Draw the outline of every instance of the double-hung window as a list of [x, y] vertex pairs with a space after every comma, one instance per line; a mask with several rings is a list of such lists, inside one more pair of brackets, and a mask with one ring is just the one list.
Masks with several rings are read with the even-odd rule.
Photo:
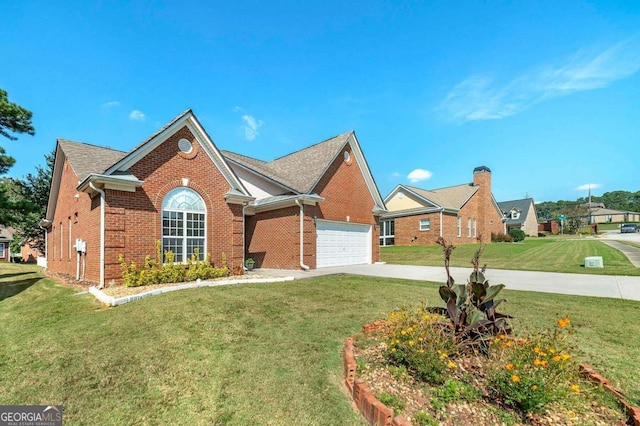
[[164, 199], [162, 206], [162, 248], [164, 261], [166, 251], [171, 251], [175, 255], [174, 262], [184, 262], [194, 254], [197, 248], [199, 260], [204, 260], [206, 251], [206, 208], [202, 197], [192, 189], [184, 187], [179, 187], [169, 192]]
[[457, 237], [460, 237], [461, 235], [462, 219], [461, 217], [457, 217]]
[[0, 243], [0, 258], [4, 258], [5, 256], [5, 245], [4, 243]]
[[419, 230], [422, 231], [426, 231], [430, 230], [430, 219], [421, 219], [419, 223]]

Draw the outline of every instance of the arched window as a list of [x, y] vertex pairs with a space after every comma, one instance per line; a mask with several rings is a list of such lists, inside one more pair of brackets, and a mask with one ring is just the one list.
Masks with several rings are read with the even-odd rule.
[[190, 188], [181, 187], [171, 190], [165, 197], [162, 204], [162, 244], [163, 260], [165, 251], [172, 251], [175, 255], [175, 262], [184, 262], [193, 255], [196, 248], [199, 248], [199, 259], [204, 261], [206, 250], [205, 243], [206, 227], [206, 210], [204, 202], [201, 196]]

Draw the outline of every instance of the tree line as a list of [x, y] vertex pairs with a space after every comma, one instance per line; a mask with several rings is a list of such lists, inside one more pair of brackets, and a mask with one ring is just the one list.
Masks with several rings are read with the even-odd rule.
[[[554, 219], [561, 215], [565, 215], [569, 217], [584, 216], [588, 215], [588, 210], [587, 206], [590, 200], [586, 197], [581, 197], [574, 201], [567, 201], [563, 200], [555, 201], [547, 201], [536, 204], [536, 209], [539, 221], [544, 221]], [[632, 192], [628, 191], [616, 190], [617, 191], [606, 192], [601, 196], [591, 196], [591, 203], [602, 203], [608, 209], [633, 212], [640, 212], [640, 191]]]
[[[36, 167], [36, 174], [28, 173], [24, 179], [3, 177], [15, 163], [15, 159], [6, 154], [4, 147], [0, 146], [0, 225], [14, 228], [15, 232], [11, 252], [19, 252], [20, 244], [27, 244], [44, 254], [45, 248], [44, 231], [39, 227], [40, 221], [45, 217], [53, 170], [54, 152], [45, 156], [45, 165]], [[32, 123], [32, 112], [25, 108], [9, 100], [7, 92], [0, 88], [0, 135], [12, 141], [18, 140], [17, 134], [35, 135], [35, 129]]]

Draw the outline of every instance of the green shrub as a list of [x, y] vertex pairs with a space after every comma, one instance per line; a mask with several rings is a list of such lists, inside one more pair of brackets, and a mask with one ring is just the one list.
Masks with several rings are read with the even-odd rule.
[[207, 254], [205, 261], [199, 261], [199, 249], [196, 248], [193, 255], [187, 259], [187, 264], [186, 281], [194, 281], [199, 279], [203, 280], [224, 277], [229, 275], [228, 267], [224, 266], [216, 269], [210, 261], [210, 254]]
[[440, 424], [430, 413], [423, 411], [415, 412], [412, 420], [412, 424], [419, 426], [437, 426]]
[[385, 392], [380, 392], [382, 393], [376, 394], [376, 398], [382, 403], [389, 408], [393, 409], [394, 413], [398, 413], [404, 410], [405, 406], [405, 402], [398, 397], [399, 396], [389, 394]]
[[491, 241], [494, 242], [512, 242], [513, 238], [508, 234], [500, 233], [493, 233], [492, 231], [491, 236]]
[[524, 231], [520, 229], [510, 229], [508, 232], [509, 236], [512, 238], [513, 242], [519, 242], [524, 240], [526, 236]]

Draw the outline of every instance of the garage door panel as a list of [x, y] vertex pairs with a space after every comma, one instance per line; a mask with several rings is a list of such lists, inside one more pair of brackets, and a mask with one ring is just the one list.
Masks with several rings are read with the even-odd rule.
[[367, 225], [342, 222], [318, 221], [316, 227], [317, 236], [316, 253], [316, 266], [319, 268], [333, 266], [339, 266], [371, 263], [371, 226]]

